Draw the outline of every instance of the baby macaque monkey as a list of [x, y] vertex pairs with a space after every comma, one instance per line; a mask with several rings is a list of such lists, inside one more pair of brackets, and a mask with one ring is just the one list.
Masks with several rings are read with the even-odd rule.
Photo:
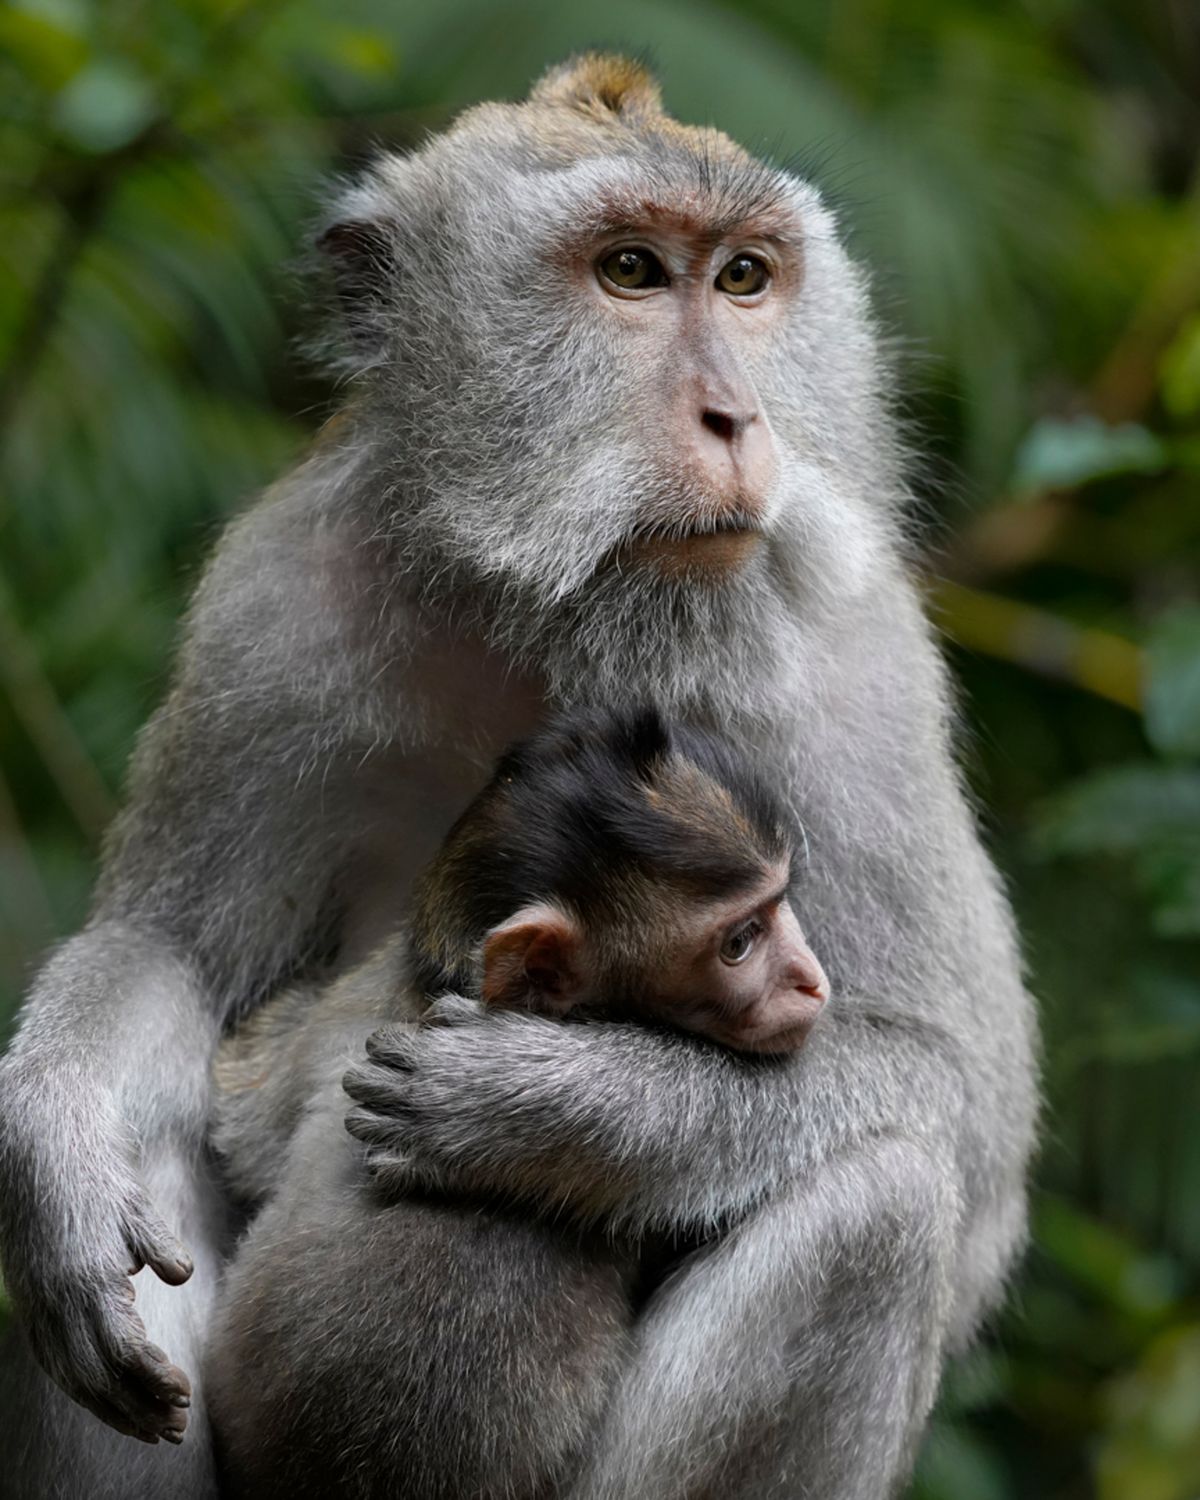
[[[214, 1142], [235, 1186], [265, 1204], [230, 1266], [209, 1351], [207, 1381], [213, 1426], [231, 1494], [256, 1497], [354, 1496], [356, 1500], [550, 1500], [578, 1471], [627, 1356], [638, 1308], [686, 1243], [634, 1241], [540, 1217], [530, 1205], [459, 1200], [400, 1182], [387, 1197], [369, 1193], [343, 1125], [339, 1071], [382, 1017], [398, 1017], [397, 1045], [435, 999], [448, 995], [571, 1021], [639, 1020], [672, 1027], [746, 1053], [786, 1053], [801, 1047], [829, 994], [825, 975], [803, 938], [788, 897], [797, 834], [790, 819], [750, 768], [718, 738], [644, 712], [633, 716], [570, 715], [503, 757], [488, 785], [458, 821], [417, 890], [409, 934], [324, 990], [293, 990], [264, 1007], [220, 1050]], [[373, 1315], [359, 1316], [354, 1288], [371, 1286]], [[309, 1192], [273, 1193], [300, 1172]]]
[[736, 1050], [780, 1054], [801, 1046], [830, 993], [822, 968], [805, 942], [789, 899], [795, 830], [755, 776], [714, 736], [668, 727], [651, 710], [633, 718], [569, 719], [503, 757], [491, 782], [452, 831], [420, 890], [409, 941], [414, 979], [428, 996], [455, 990], [494, 1005], [565, 1015], [648, 1020], [692, 1031]]

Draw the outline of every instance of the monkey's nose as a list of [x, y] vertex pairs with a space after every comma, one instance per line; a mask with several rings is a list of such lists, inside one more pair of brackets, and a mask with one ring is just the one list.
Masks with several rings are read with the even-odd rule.
[[700, 480], [716, 501], [727, 500], [744, 513], [762, 513], [777, 471], [774, 442], [769, 424], [750, 392], [732, 388], [713, 389], [712, 384], [693, 395], [699, 398], [688, 415], [689, 444]]
[[742, 414], [715, 408], [708, 408], [703, 411], [701, 418], [702, 426], [730, 445], [738, 441], [752, 424], [757, 421], [757, 413]]
[[828, 1000], [830, 993], [829, 982], [819, 962], [812, 955], [794, 961], [789, 978], [795, 990], [810, 996], [822, 1005]]

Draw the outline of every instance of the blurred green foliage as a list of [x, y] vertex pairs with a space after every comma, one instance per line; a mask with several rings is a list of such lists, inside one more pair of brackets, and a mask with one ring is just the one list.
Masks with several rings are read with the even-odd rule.
[[1194, 7], [1141, 0], [753, 0], [741, 5], [660, 0], [418, 6], [403, 0], [24, 0], [0, 4], [0, 1016], [10, 1015], [37, 952], [83, 917], [96, 851], [136, 729], [161, 693], [185, 591], [224, 517], [297, 454], [333, 396], [293, 347], [304, 325], [288, 269], [327, 172], [353, 164], [374, 141], [411, 142], [477, 97], [519, 94], [542, 65], [586, 44], [645, 51], [662, 69], [669, 104], [811, 174], [839, 207], [855, 248], [872, 265], [926, 465], [916, 479], [930, 523], [929, 591], [964, 686], [969, 767], [1021, 918], [1045, 1018], [1047, 1111], [1031, 1252], [998, 1328], [949, 1378], [915, 1491], [921, 1500], [1193, 1500], [1200, 1491], [1200, 568], [1200, 25]]

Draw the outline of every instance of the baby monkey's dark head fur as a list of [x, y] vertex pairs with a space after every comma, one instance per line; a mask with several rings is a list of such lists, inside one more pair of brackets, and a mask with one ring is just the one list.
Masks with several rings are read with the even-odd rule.
[[797, 833], [794, 823], [760, 777], [722, 739], [697, 729], [669, 726], [653, 708], [630, 714], [571, 714], [503, 755], [489, 784], [460, 819], [418, 890], [409, 950], [415, 983], [429, 997], [452, 990], [478, 996], [484, 986], [484, 940], [522, 911], [562, 912], [587, 938], [590, 965], [603, 990], [603, 1010], [645, 1010], [648, 977], [679, 969], [679, 933], [696, 930], [696, 914], [731, 910], [743, 896], [754, 901], [765, 892], [778, 906], [789, 884]]

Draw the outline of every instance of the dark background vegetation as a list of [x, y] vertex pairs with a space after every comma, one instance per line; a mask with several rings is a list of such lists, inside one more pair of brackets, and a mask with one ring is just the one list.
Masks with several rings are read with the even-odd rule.
[[136, 729], [161, 694], [184, 595], [223, 520], [301, 451], [332, 396], [295, 350], [304, 323], [288, 271], [324, 173], [353, 164], [376, 141], [411, 142], [478, 97], [517, 95], [546, 62], [593, 42], [647, 51], [661, 69], [670, 106], [813, 174], [839, 206], [857, 252], [873, 266], [882, 314], [899, 339], [906, 409], [927, 459], [917, 481], [929, 530], [929, 593], [963, 687], [969, 769], [1018, 908], [1046, 1027], [1046, 1123], [1035, 1197], [1035, 1241], [1010, 1308], [977, 1354], [950, 1374], [917, 1489], [924, 1500], [1193, 1500], [1200, 1491], [1200, 174], [1200, 23], [1192, 0], [1044, 0], [972, 5], [944, 0], [753, 0], [745, 5], [562, 0], [506, 5], [400, 0], [105, 0], [25, 0], [0, 5], [0, 1021], [10, 1016], [37, 953], [82, 919], [97, 852]]

